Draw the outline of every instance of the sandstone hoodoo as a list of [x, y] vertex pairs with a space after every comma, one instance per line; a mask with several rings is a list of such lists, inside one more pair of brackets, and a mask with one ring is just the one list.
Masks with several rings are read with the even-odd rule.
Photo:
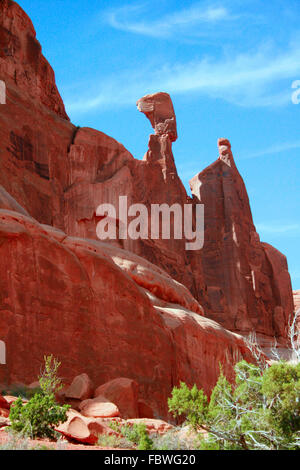
[[[288, 319], [294, 309], [290, 278], [285, 256], [267, 243], [262, 243], [254, 225], [246, 188], [236, 166], [228, 139], [219, 139], [219, 159], [190, 180], [192, 198], [188, 195], [178, 175], [171, 145], [177, 138], [176, 116], [170, 96], [166, 92], [147, 95], [137, 102], [138, 109], [149, 119], [154, 131], [149, 140], [149, 148], [143, 159], [137, 160], [117, 141], [101, 132], [88, 128], [76, 128], [69, 120], [55, 83], [54, 72], [43, 55], [30, 19], [14, 1], [2, 0], [0, 4], [0, 79], [6, 83], [7, 104], [0, 107], [0, 258], [1, 271], [0, 294], [0, 339], [6, 346], [6, 364], [0, 364], [0, 383], [9, 385], [18, 382], [29, 384], [36, 380], [44, 355], [52, 354], [62, 362], [61, 373], [70, 387], [63, 393], [82, 407], [82, 414], [75, 412], [60, 431], [66, 435], [78, 435], [82, 441], [95, 442], [95, 430], [105, 427], [98, 415], [138, 418], [168, 418], [167, 400], [174, 385], [182, 381], [190, 385], [196, 384], [208, 393], [216, 383], [220, 362], [227, 377], [232, 378], [234, 363], [240, 358], [253, 359], [243, 337], [254, 331], [262, 345], [268, 347], [275, 337], [281, 347], [286, 347]], [[190, 205], [204, 204], [205, 216], [204, 247], [200, 250], [186, 250], [186, 239], [123, 239], [99, 241], [95, 230], [100, 220], [96, 213], [98, 205], [110, 203], [117, 207], [120, 196], [127, 196], [128, 204]], [[171, 235], [175, 221], [171, 218]], [[130, 406], [122, 402], [125, 395]]]
[[219, 138], [219, 159], [192, 179], [190, 183], [195, 202], [202, 202], [205, 207], [205, 242], [200, 254], [202, 262], [202, 270], [209, 300], [209, 316], [230, 330], [240, 332], [255, 331], [263, 342], [274, 336], [284, 344], [287, 332], [288, 320], [293, 311], [293, 301], [290, 277], [285, 256], [269, 245], [261, 242], [253, 222], [247, 191], [235, 164], [229, 140]]
[[144, 113], [150, 121], [152, 126], [155, 131], [155, 135], [168, 135], [171, 141], [173, 142], [177, 140], [177, 131], [176, 118], [172, 102], [170, 96], [166, 93], [158, 93], [150, 95], [145, 96], [137, 101], [137, 106], [139, 111]]

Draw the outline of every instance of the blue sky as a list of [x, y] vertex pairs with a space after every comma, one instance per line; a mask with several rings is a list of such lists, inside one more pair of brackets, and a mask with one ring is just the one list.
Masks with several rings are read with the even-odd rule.
[[135, 109], [136, 100], [148, 93], [163, 91], [171, 93], [177, 118], [179, 137], [173, 148], [179, 173], [187, 189], [189, 180], [217, 158], [217, 138], [224, 137], [230, 139], [237, 165], [246, 183], [255, 224], [262, 240], [273, 245], [287, 256], [294, 289], [300, 289], [300, 219], [299, 215], [300, 187], [299, 183], [300, 169], [300, 105], [292, 103], [292, 83], [300, 78], [300, 0], [273, 0], [269, 2], [258, 0], [183, 1], [175, 0], [107, 1], [51, 0], [44, 2], [37, 0], [19, 0], [20, 4], [32, 19], [45, 55], [55, 70], [57, 83], [71, 120], [77, 125], [93, 127], [112, 136], [125, 145], [136, 158], [142, 158], [146, 151], [151, 127], [145, 117]]

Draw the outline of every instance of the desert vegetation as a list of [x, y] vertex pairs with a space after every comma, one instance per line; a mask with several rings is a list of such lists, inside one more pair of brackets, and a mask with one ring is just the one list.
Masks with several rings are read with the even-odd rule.
[[66, 405], [61, 406], [56, 403], [55, 394], [63, 385], [57, 375], [60, 364], [52, 355], [44, 358], [45, 363], [44, 368], [39, 378], [40, 387], [28, 402], [24, 404], [21, 397], [17, 399], [12, 407], [9, 415], [11, 423], [10, 430], [24, 437], [37, 438], [45, 438], [55, 439], [57, 436], [54, 428], [67, 420], [67, 412], [70, 407]]
[[300, 354], [299, 333], [296, 327], [300, 314], [300, 309], [290, 321], [289, 336], [291, 347], [291, 361], [285, 361], [281, 360], [274, 346], [272, 353], [277, 360], [270, 364], [257, 343], [255, 335], [250, 335], [247, 342], [255, 360], [255, 365], [242, 360], [235, 365], [235, 384], [230, 384], [220, 369], [220, 377], [209, 398], [195, 385], [190, 390], [184, 382], [173, 389], [172, 396], [168, 402], [170, 411], [175, 417], [184, 416], [188, 425], [199, 435], [197, 447], [204, 450], [300, 450]]
[[[289, 334], [291, 347], [290, 361], [281, 360], [274, 344], [273, 353], [274, 361], [268, 360], [259, 346], [254, 333], [246, 341], [254, 359], [253, 364], [241, 359], [234, 367], [235, 379], [233, 383], [229, 382], [223, 373], [221, 365], [219, 378], [209, 398], [196, 384], [191, 389], [182, 381], [178, 387], [174, 387], [168, 402], [169, 412], [183, 424], [176, 426], [164, 433], [149, 432], [145, 423], [134, 423], [112, 420], [109, 424], [112, 434], [100, 434], [96, 445], [100, 447], [120, 449], [153, 450], [300, 450], [300, 353], [299, 334], [296, 327], [300, 314], [299, 310], [290, 322]], [[63, 386], [58, 374], [60, 362], [52, 356], [44, 357], [44, 364], [39, 377], [39, 387], [31, 389], [19, 385], [9, 392], [18, 397], [11, 407], [9, 416], [11, 424], [8, 431], [9, 438], [0, 450], [48, 450], [47, 444], [32, 445], [32, 440], [46, 438], [57, 442], [57, 449], [62, 448], [61, 435], [55, 430], [58, 425], [66, 421], [70, 405], [61, 405], [56, 402], [55, 395]]]

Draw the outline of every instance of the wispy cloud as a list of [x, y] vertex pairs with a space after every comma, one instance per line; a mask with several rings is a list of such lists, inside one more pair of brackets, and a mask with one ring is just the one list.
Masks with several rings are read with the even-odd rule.
[[[104, 13], [104, 19], [109, 25], [116, 29], [158, 38], [167, 37], [180, 33], [189, 32], [191, 28], [201, 25], [204, 27], [210, 25], [214, 25], [221, 21], [232, 21], [238, 17], [229, 12], [228, 9], [222, 6], [204, 6], [198, 3], [176, 12], [165, 15], [160, 19], [145, 21], [139, 18], [146, 12], [146, 16], [148, 16], [146, 5], [127, 5], [123, 7], [109, 10]], [[135, 15], [136, 19], [132, 19]]]
[[242, 155], [240, 155], [239, 159], [249, 159], [256, 158], [264, 156], [271, 155], [278, 153], [286, 152], [291, 150], [300, 148], [300, 140], [298, 141], [281, 144], [277, 144], [267, 148], [253, 153]]
[[79, 113], [88, 111], [106, 109], [110, 107], [132, 105], [137, 99], [146, 94], [158, 91], [165, 91], [171, 94], [183, 94], [192, 93], [211, 97], [213, 99], [221, 99], [240, 106], [252, 107], [267, 106], [280, 106], [291, 103], [291, 82], [300, 76], [300, 47], [294, 45], [286, 48], [286, 50], [279, 52], [272, 46], [264, 45], [254, 53], [239, 54], [226, 56], [218, 59], [211, 57], [184, 63], [158, 65], [152, 64], [152, 68], [146, 64], [137, 71], [135, 68], [105, 79], [95, 79], [93, 84], [87, 84], [86, 88], [89, 92], [80, 91], [76, 96], [81, 96], [80, 100], [65, 99], [69, 113]]
[[[296, 280], [300, 279], [300, 270], [293, 270], [291, 271], [290, 272], [291, 277], [294, 281], [295, 280], [298, 279]], [[298, 282], [299, 287], [297, 288], [300, 288], [300, 286]]]
[[299, 236], [300, 232], [300, 224], [295, 224], [293, 223], [291, 224], [275, 222], [273, 223], [260, 223], [256, 224], [256, 230], [262, 234], [273, 235], [282, 235]]

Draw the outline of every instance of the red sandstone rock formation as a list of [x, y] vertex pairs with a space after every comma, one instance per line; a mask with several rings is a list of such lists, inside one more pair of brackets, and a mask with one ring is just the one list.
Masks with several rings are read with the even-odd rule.
[[[44, 354], [54, 354], [62, 363], [61, 374], [69, 384], [77, 374], [85, 370], [95, 384], [102, 384], [112, 379], [126, 376], [139, 383], [139, 396], [154, 412], [154, 417], [167, 417], [167, 399], [174, 384], [182, 380], [190, 384], [198, 383], [208, 392], [215, 383], [219, 372], [219, 363], [223, 364], [227, 376], [232, 376], [232, 364], [239, 357], [251, 358], [242, 338], [223, 329], [220, 325], [186, 308], [188, 304], [197, 311], [197, 303], [188, 300], [188, 290], [181, 306], [173, 297], [174, 281], [165, 274], [165, 288], [155, 290], [157, 297], [153, 294], [155, 282], [160, 286], [161, 276], [153, 265], [152, 283], [148, 284], [151, 264], [127, 251], [129, 263], [125, 262], [126, 251], [103, 243], [70, 237], [17, 212], [0, 210], [0, 224], [1, 298], [0, 332], [7, 349], [7, 364], [0, 368], [0, 383], [14, 383], [21, 380], [29, 384], [38, 376]], [[139, 276], [130, 277], [126, 269], [133, 263]], [[145, 271], [145, 283], [141, 281]]]
[[143, 112], [150, 121], [156, 135], [168, 135], [171, 141], [173, 142], [177, 140], [177, 131], [176, 118], [172, 102], [169, 95], [166, 93], [157, 93], [145, 96], [139, 100], [138, 99], [137, 106], [139, 111]]
[[209, 298], [209, 316], [230, 330], [245, 333], [253, 330], [263, 337], [275, 337], [284, 342], [286, 337], [288, 320], [293, 310], [291, 283], [285, 256], [269, 245], [261, 242], [254, 226], [247, 192], [243, 181], [236, 167], [228, 139], [219, 139], [219, 159], [192, 179], [190, 183], [195, 203], [205, 204], [205, 237], [204, 246], [200, 255], [202, 260], [204, 280]]
[[5, 77], [6, 84], [15, 85], [19, 91], [22, 91], [22, 95], [28, 95], [38, 106], [41, 102], [48, 109], [64, 119], [68, 119], [63, 102], [60, 96], [56, 86], [54, 73], [51, 67], [41, 52], [41, 46], [37, 39], [35, 30], [30, 19], [17, 3], [10, 0], [1, 0], [0, 15], [0, 55], [1, 75]]
[[41, 222], [64, 228], [64, 204], [62, 195], [67, 183], [67, 153], [76, 129], [69, 121], [55, 83], [54, 72], [42, 54], [40, 45], [36, 39], [36, 33], [30, 20], [23, 10], [14, 2], [9, 0], [1, 0], [0, 5], [0, 79], [6, 82], [7, 104], [0, 107], [0, 136], [1, 148], [0, 171], [0, 182], [8, 193], [32, 216]]
[[[178, 176], [172, 151], [172, 142], [177, 139], [176, 120], [170, 97], [164, 92], [139, 99], [138, 107], [150, 120], [155, 132], [150, 138], [148, 151], [143, 160], [137, 160], [118, 142], [102, 133], [88, 128], [78, 129], [69, 122], [55, 84], [54, 73], [42, 54], [31, 21], [15, 2], [4, 0], [0, 2], [0, 78], [6, 82], [8, 104], [0, 108], [0, 244], [1, 281], [0, 286], [0, 337], [7, 346], [7, 365], [0, 368], [0, 382], [31, 382], [36, 379], [44, 354], [54, 354], [63, 364], [62, 375], [70, 381], [78, 374], [87, 373], [96, 385], [120, 377], [127, 377], [139, 383], [139, 400], [148, 411], [159, 417], [167, 415], [167, 399], [173, 386], [182, 380], [190, 384], [196, 383], [208, 392], [216, 382], [221, 361], [228, 376], [232, 375], [232, 364], [240, 357], [251, 359], [242, 338], [224, 328], [245, 334], [253, 329], [266, 339], [275, 336], [284, 343], [288, 315], [292, 310], [292, 291], [285, 257], [269, 245], [261, 243], [253, 223], [246, 189], [235, 165], [228, 141], [220, 140], [220, 158], [192, 180], [193, 201], [188, 196]], [[182, 205], [200, 202], [205, 204], [205, 241], [203, 250], [191, 252], [185, 250], [186, 240], [118, 240], [113, 244], [96, 241], [97, 207], [104, 202], [117, 205], [120, 194], [128, 196], [128, 203]]]

